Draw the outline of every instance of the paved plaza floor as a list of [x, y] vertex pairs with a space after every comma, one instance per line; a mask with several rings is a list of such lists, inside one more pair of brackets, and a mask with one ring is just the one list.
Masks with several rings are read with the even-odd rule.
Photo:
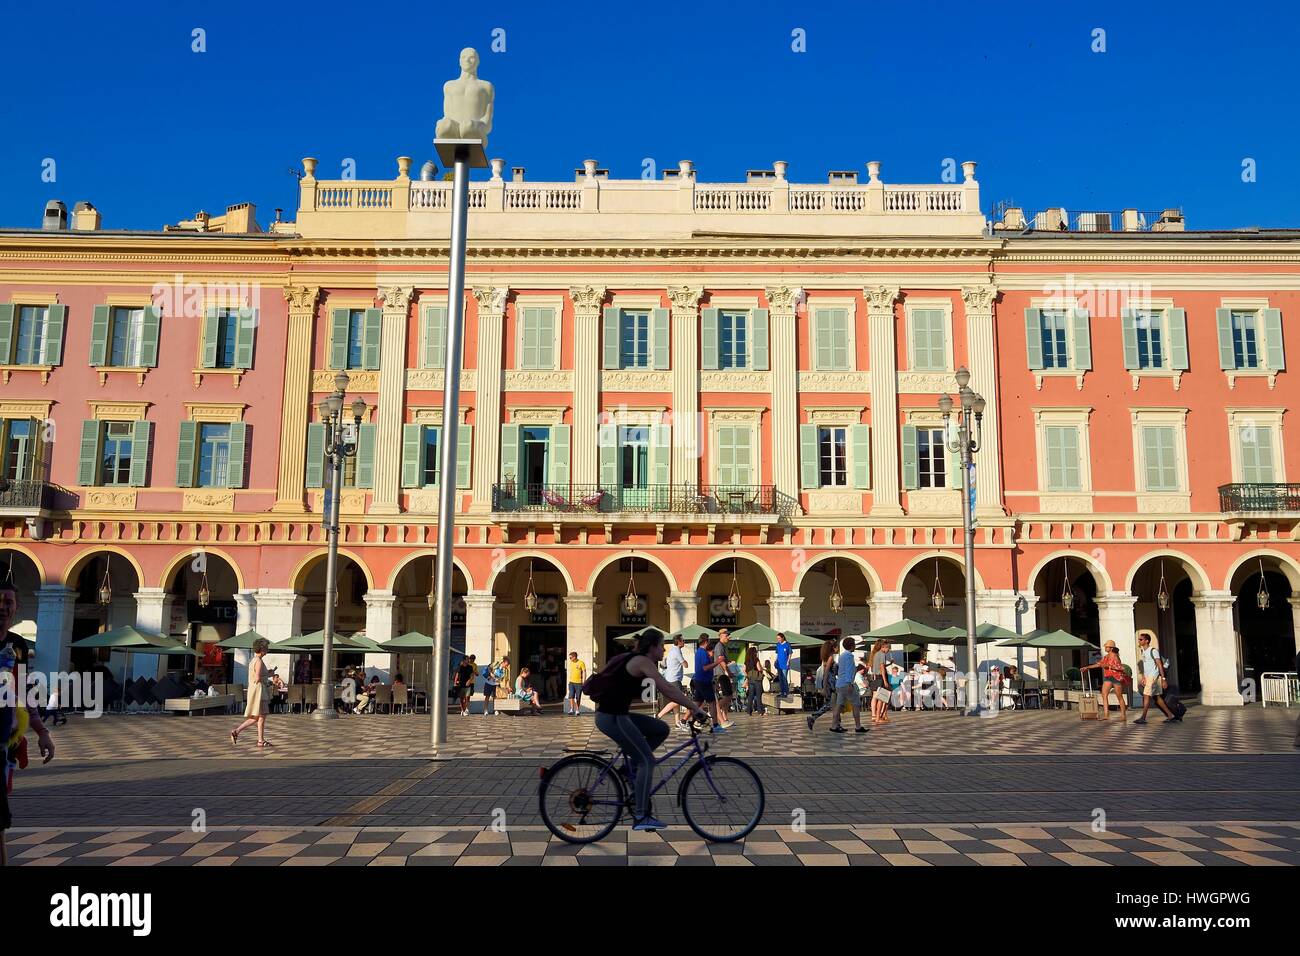
[[768, 797], [763, 825], [742, 844], [707, 845], [686, 828], [669, 790], [657, 797], [655, 811], [671, 828], [659, 837], [618, 830], [600, 846], [580, 851], [552, 838], [540, 825], [536, 794], [539, 770], [573, 748], [607, 746], [589, 717], [450, 717], [450, 740], [432, 760], [428, 715], [347, 717], [329, 723], [298, 715], [273, 715], [267, 727], [276, 748], [258, 752], [251, 732], [233, 748], [228, 737], [234, 717], [108, 716], [93, 721], [75, 717], [56, 731], [57, 760], [19, 772], [11, 800], [17, 829], [9, 834], [15, 862], [32, 865], [137, 864], [198, 865], [590, 864], [1139, 865], [1293, 865], [1300, 861], [1300, 753], [1292, 747], [1296, 713], [1276, 708], [1194, 708], [1181, 725], [1083, 722], [1073, 712], [1012, 713], [982, 720], [949, 713], [901, 713], [866, 735], [831, 735], [824, 720], [810, 733], [801, 715], [736, 718], [732, 732], [713, 739], [714, 751], [744, 757], [761, 774]]

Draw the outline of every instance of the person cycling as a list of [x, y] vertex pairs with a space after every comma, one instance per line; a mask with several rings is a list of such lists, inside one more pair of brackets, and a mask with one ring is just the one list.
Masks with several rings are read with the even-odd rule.
[[649, 682], [665, 697], [691, 711], [695, 719], [707, 719], [708, 713], [661, 674], [657, 665], [664, 655], [663, 634], [650, 632], [639, 637], [632, 652], [615, 656], [589, 683], [601, 685], [595, 693], [587, 692], [596, 704], [595, 726], [618, 745], [634, 769], [634, 831], [651, 831], [663, 829], [667, 826], [650, 815], [649, 807], [655, 761], [654, 752], [670, 734], [668, 724], [648, 714], [631, 714], [629, 705], [642, 695]]

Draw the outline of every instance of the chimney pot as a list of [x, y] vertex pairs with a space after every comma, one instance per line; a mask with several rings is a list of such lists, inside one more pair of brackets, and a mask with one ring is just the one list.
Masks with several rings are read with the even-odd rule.
[[525, 180], [526, 167], [512, 167], [512, 181], [517, 182], [524, 182]]

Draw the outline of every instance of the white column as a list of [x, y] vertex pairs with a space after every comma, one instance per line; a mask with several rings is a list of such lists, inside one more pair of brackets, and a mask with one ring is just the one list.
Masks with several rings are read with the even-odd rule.
[[571, 444], [571, 480], [576, 486], [599, 484], [597, 439], [601, 364], [600, 351], [600, 327], [601, 307], [606, 291], [604, 287], [588, 285], [569, 289], [574, 309], [574, 361], [573, 432]]
[[[236, 606], [236, 619], [235, 634], [241, 634], [250, 630], [256, 630], [256, 592], [252, 590], [236, 591], [233, 596]], [[247, 670], [252, 654], [251, 650], [237, 650], [233, 652], [234, 661], [233, 680], [237, 683], [247, 683]]]
[[491, 590], [472, 590], [465, 594], [466, 612], [466, 653], [476, 655], [476, 661], [491, 663], [494, 656], [493, 639], [495, 597]]
[[381, 353], [376, 420], [376, 448], [380, 450], [374, 461], [373, 492], [369, 513], [390, 515], [399, 513], [398, 499], [400, 482], [401, 456], [390, 451], [401, 448], [404, 398], [407, 360], [406, 354], [409, 308], [414, 291], [411, 286], [394, 285], [380, 289], [384, 301], [381, 326]]
[[667, 289], [671, 304], [671, 348], [672, 420], [673, 424], [671, 482], [675, 484], [694, 484], [700, 481], [699, 460], [703, 438], [699, 421], [699, 384], [698, 325], [699, 301], [703, 291], [701, 287], [680, 286]]
[[1192, 601], [1195, 610], [1196, 636], [1202, 689], [1201, 703], [1212, 706], [1241, 706], [1244, 702], [1240, 693], [1237, 648], [1232, 617], [1234, 598], [1230, 591], [1203, 591], [1193, 596]]
[[769, 626], [778, 631], [789, 631], [800, 634], [801, 620], [800, 610], [804, 599], [799, 592], [775, 592], [769, 597], [768, 604], [770, 615]]
[[669, 615], [669, 625], [670, 633], [674, 633], [683, 629], [688, 626], [697, 622], [698, 608], [700, 597], [692, 591], [673, 591], [668, 594], [667, 604]]
[[42, 585], [36, 592], [37, 602], [36, 625], [39, 637], [37, 663], [42, 671], [70, 671], [70, 647], [77, 594], [75, 590], [59, 585]]
[[772, 388], [772, 412], [773, 482], [778, 492], [797, 499], [800, 492], [797, 455], [792, 451], [798, 448], [798, 394], [796, 297], [800, 290], [783, 286], [765, 290], [769, 306], [770, 363]]
[[473, 446], [472, 494], [470, 513], [481, 514], [491, 512], [492, 486], [499, 481], [499, 460], [502, 390], [504, 375], [503, 329], [508, 289], [503, 287], [482, 287], [471, 290], [478, 304], [478, 348], [476, 382], [475, 432]]
[[[567, 629], [565, 668], [567, 672], [567, 662], [569, 653], [576, 652], [579, 660], [587, 664], [590, 672], [595, 670], [603, 661], [597, 660], [599, 656], [595, 638], [595, 619], [596, 598], [592, 593], [574, 592], [565, 596]], [[594, 708], [589, 700], [584, 697], [580, 709], [582, 713], [594, 712]], [[567, 673], [564, 678], [567, 694]]]
[[872, 593], [868, 601], [870, 609], [870, 624], [872, 630], [903, 620], [906, 599], [903, 593], [899, 591], [878, 591]]
[[[365, 595], [366, 615], [365, 634], [367, 638], [381, 644], [391, 640], [395, 637], [395, 609], [396, 595], [391, 590], [370, 590]], [[389, 653], [364, 654], [364, 664], [368, 675], [373, 671], [378, 672], [381, 681], [388, 683], [393, 665], [393, 655]]]
[[994, 301], [999, 293], [994, 285], [963, 287], [962, 294], [965, 305], [969, 358], [970, 386], [987, 400], [981, 427], [981, 450], [977, 457], [976, 482], [976, 518], [1002, 516], [1005, 512], [1002, 501], [998, 422], [998, 407], [994, 320]]
[[1125, 592], [1106, 592], [1096, 596], [1099, 620], [1099, 636], [1103, 647], [1108, 640], [1113, 640], [1117, 645], [1122, 663], [1129, 667], [1134, 681], [1130, 688], [1130, 703], [1138, 689], [1138, 658], [1135, 634], [1134, 610], [1136, 598], [1133, 594]]
[[[256, 591], [257, 631], [273, 645], [300, 632], [301, 626], [301, 612], [306, 600], [291, 589], [262, 589]], [[266, 659], [267, 668], [278, 668], [281, 676], [287, 682], [292, 681], [294, 658], [287, 654], [267, 654]]]
[[1300, 598], [1292, 597], [1287, 599], [1292, 609], [1293, 625], [1293, 636], [1296, 653], [1300, 655]]
[[[171, 610], [175, 597], [163, 588], [141, 588], [133, 595], [136, 603], [135, 627], [141, 631], [170, 637]], [[131, 676], [158, 677], [165, 673], [167, 657], [160, 655], [131, 654]]]
[[899, 458], [899, 434], [894, 306], [900, 292], [897, 287], [878, 286], [864, 289], [868, 305], [869, 339], [871, 425], [873, 516], [901, 516]]

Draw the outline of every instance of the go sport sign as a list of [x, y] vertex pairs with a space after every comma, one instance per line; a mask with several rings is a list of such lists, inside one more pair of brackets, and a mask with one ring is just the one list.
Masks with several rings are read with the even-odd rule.
[[538, 594], [535, 608], [531, 611], [531, 622], [535, 624], [555, 624], [559, 623], [560, 598], [553, 594]]

